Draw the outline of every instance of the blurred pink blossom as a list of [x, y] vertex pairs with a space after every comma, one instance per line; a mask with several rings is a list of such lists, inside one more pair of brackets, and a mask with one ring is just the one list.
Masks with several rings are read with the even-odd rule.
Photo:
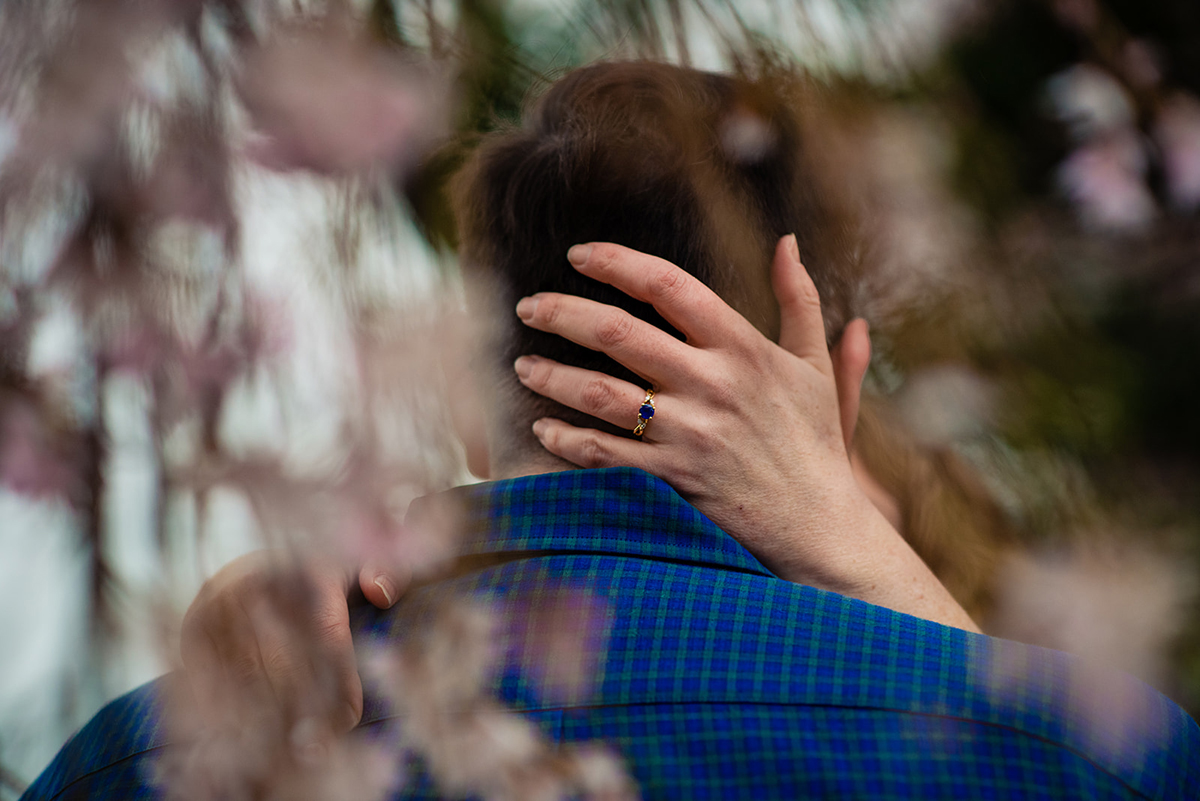
[[104, 360], [111, 371], [158, 379], [156, 401], [161, 421], [167, 425], [180, 421], [196, 410], [210, 417], [217, 415], [228, 389], [251, 367], [255, 356], [244, 343], [224, 342], [211, 346], [181, 342], [178, 334], [152, 322], [136, 324], [112, 336], [103, 350]]
[[301, 769], [282, 770], [268, 797], [274, 801], [346, 799], [357, 801], [382, 801], [391, 797], [404, 784], [405, 778], [400, 757], [387, 743], [371, 741], [361, 736], [334, 739], [331, 744], [319, 749], [316, 756], [300, 760]]
[[235, 381], [263, 359], [278, 355], [290, 345], [290, 321], [276, 302], [252, 295], [245, 299], [246, 308], [238, 330], [232, 335], [214, 343], [183, 341], [181, 333], [150, 319], [130, 326], [109, 336], [103, 348], [105, 363], [114, 371], [146, 375], [161, 373], [167, 379], [166, 394], [159, 398], [168, 420], [172, 420], [224, 393]]
[[434, 91], [432, 80], [381, 47], [353, 38], [334, 26], [297, 30], [281, 35], [248, 55], [239, 82], [240, 92], [260, 137], [249, 146], [251, 156], [267, 166], [279, 170], [304, 169], [324, 174], [355, 172], [375, 166], [395, 169], [409, 166], [442, 128], [445, 103]]
[[964, 365], [944, 364], [924, 368], [911, 375], [897, 395], [897, 405], [908, 428], [921, 443], [931, 447], [945, 447], [962, 440], [977, 436], [987, 428], [995, 414], [997, 403], [996, 390], [982, 375]]
[[103, 355], [110, 370], [121, 373], [147, 374], [156, 369], [163, 360], [167, 347], [167, 341], [163, 333], [156, 327], [147, 325], [129, 328], [112, 337]]
[[721, 124], [720, 139], [722, 147], [732, 161], [744, 164], [755, 164], [769, 157], [776, 145], [777, 136], [769, 123], [753, 110], [746, 108], [738, 108], [724, 119]]
[[1100, 137], [1076, 149], [1059, 168], [1057, 177], [1060, 187], [1074, 204], [1083, 222], [1094, 229], [1126, 232], [1143, 230], [1156, 216], [1156, 205], [1144, 180], [1146, 157], [1143, 144], [1133, 129], [1123, 129]]
[[366, 505], [351, 496], [346, 497], [347, 501], [339, 518], [338, 528], [332, 540], [347, 564], [371, 564], [390, 571], [421, 576], [431, 572], [454, 557], [457, 540], [452, 530], [430, 525], [408, 526], [397, 520], [393, 511], [378, 503]]
[[0, 111], [0, 167], [2, 167], [10, 155], [17, 149], [19, 142], [19, 130], [15, 122], [7, 115]]
[[1172, 205], [1183, 211], [1191, 211], [1200, 206], [1200, 101], [1191, 95], [1177, 94], [1165, 103], [1159, 113], [1155, 124], [1154, 135], [1162, 154], [1163, 166]]
[[552, 703], [576, 704], [585, 702], [599, 679], [611, 617], [611, 609], [605, 600], [585, 590], [564, 587], [543, 589], [533, 598], [509, 601], [505, 608], [512, 631], [510, 635], [520, 663], [530, 667], [544, 697]]
[[257, 354], [262, 358], [271, 358], [284, 355], [292, 351], [296, 343], [295, 318], [286, 300], [278, 295], [273, 295], [247, 290], [244, 302], [246, 307], [245, 316], [247, 327], [245, 336], [250, 352]]
[[151, 173], [143, 185], [138, 188], [138, 201], [144, 213], [156, 220], [179, 218], [195, 221], [219, 229], [233, 228], [233, 214], [228, 175], [230, 163], [226, 145], [217, 128], [217, 121], [195, 113], [177, 114], [168, 121], [166, 135], [162, 136], [163, 149], [156, 157]]
[[555, 747], [545, 740], [534, 723], [503, 708], [490, 694], [491, 681], [500, 666], [500, 653], [493, 647], [502, 626], [499, 610], [475, 601], [457, 599], [441, 603], [432, 616], [400, 646], [380, 654], [367, 665], [404, 726], [400, 742], [421, 756], [441, 791], [455, 796], [478, 795], [494, 799], [553, 800], [580, 795], [600, 801], [626, 801], [638, 797], [636, 787], [617, 759], [602, 749]]
[[121, 0], [95, 0], [75, 5], [72, 11], [75, 18], [68, 33], [62, 35], [48, 55], [38, 88], [38, 101], [31, 117], [22, 121], [18, 149], [14, 155], [30, 174], [45, 161], [67, 164], [88, 164], [115, 151], [119, 118], [122, 108], [134, 96], [134, 77], [127, 49], [165, 20], [153, 6]]
[[379, 463], [372, 455], [364, 453], [351, 461], [337, 482], [338, 523], [330, 541], [349, 564], [369, 563], [383, 569], [407, 575], [423, 576], [434, 572], [457, 557], [461, 538], [460, 509], [452, 500], [439, 496], [428, 496], [411, 505], [407, 519], [400, 519], [404, 512], [396, 508], [391, 501], [397, 490], [415, 489], [415, 476], [408, 471]]
[[5, 402], [0, 398], [0, 483], [16, 492], [38, 498], [69, 496], [76, 490], [80, 478], [78, 472], [78, 454], [65, 433], [53, 430], [34, 405], [24, 399], [11, 399]]
[[186, 344], [168, 339], [158, 354], [149, 353], [161, 360], [153, 367], [160, 368], [166, 380], [162, 385], [162, 393], [156, 399], [162, 421], [168, 426], [185, 418], [193, 412], [198, 412], [206, 425], [215, 426], [229, 389], [240, 376], [244, 375], [250, 364], [250, 354], [236, 344], [222, 343], [210, 346]]
[[180, 370], [184, 384], [182, 391], [186, 397], [201, 397], [208, 394], [223, 394], [225, 390], [246, 368], [248, 356], [241, 348], [231, 344], [223, 344], [212, 348], [185, 347], [173, 356], [173, 364]]
[[588, 788], [590, 798], [594, 801], [622, 801], [639, 796], [623, 763], [617, 754], [608, 747], [592, 743], [585, 743], [570, 750], [575, 774], [574, 779], [577, 786]]
[[232, 798], [317, 801], [340, 797], [377, 801], [390, 797], [402, 781], [402, 761], [394, 743], [385, 738], [369, 739], [360, 735], [337, 737], [328, 725], [336, 700], [334, 667], [329, 652], [319, 646], [310, 606], [312, 586], [284, 571], [247, 607], [245, 620], [258, 635], [292, 642], [302, 656], [294, 664], [293, 680], [307, 691], [277, 695], [268, 682], [240, 682], [221, 670], [208, 675], [197, 674], [197, 664], [167, 677], [164, 683], [167, 698], [165, 724], [171, 731], [172, 748], [164, 750], [155, 763], [155, 781], [170, 801], [215, 801]]
[[1133, 100], [1123, 86], [1107, 71], [1093, 64], [1079, 63], [1055, 75], [1047, 81], [1046, 92], [1052, 114], [1068, 126], [1075, 141], [1086, 142], [1100, 135], [1129, 128], [1135, 123], [1135, 109]]
[[[1145, 697], [1121, 670], [1160, 685], [1165, 677], [1168, 647], [1179, 630], [1196, 588], [1185, 568], [1169, 555], [1129, 544], [1116, 544], [1094, 536], [1086, 546], [1062, 552], [1012, 557], [1000, 572], [992, 634], [1066, 651], [1084, 658], [1071, 675], [1073, 702], [1089, 724], [1087, 730], [1098, 748], [1120, 759], [1124, 742], [1148, 724], [1150, 710], [1142, 706]], [[988, 683], [999, 692], [1020, 692], [1024, 674], [1031, 668], [1002, 648], [993, 663], [983, 666]]]

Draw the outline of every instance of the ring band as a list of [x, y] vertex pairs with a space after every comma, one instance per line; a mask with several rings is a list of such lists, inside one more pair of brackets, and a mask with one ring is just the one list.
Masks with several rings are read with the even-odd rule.
[[646, 395], [638, 413], [638, 421], [632, 432], [635, 437], [641, 437], [645, 430], [649, 421], [654, 415], [656, 410], [654, 402], [655, 390], [651, 388], [646, 391]]

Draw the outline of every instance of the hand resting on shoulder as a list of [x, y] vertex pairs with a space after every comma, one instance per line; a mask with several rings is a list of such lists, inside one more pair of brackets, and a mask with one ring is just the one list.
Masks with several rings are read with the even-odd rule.
[[[666, 261], [608, 243], [578, 246], [568, 255], [575, 268], [651, 304], [688, 339], [684, 342], [617, 309], [577, 297], [546, 293], [521, 300], [517, 312], [526, 324], [604, 352], [647, 380], [645, 388], [529, 354], [514, 365], [521, 382], [540, 394], [613, 424], [634, 426], [648, 386], [655, 388], [655, 411], [640, 439], [627, 439], [549, 419], [537, 420], [533, 430], [549, 452], [583, 467], [635, 466], [661, 477], [784, 579], [812, 585], [955, 627], [978, 631], [973, 621], [860, 489], [846, 455], [858, 412], [860, 385], [871, 353], [865, 320], [850, 322], [833, 352], [827, 347], [818, 294], [800, 262], [792, 237], [782, 238], [774, 257], [773, 282], [782, 312], [780, 343], [772, 343], [699, 281]], [[355, 577], [336, 565], [318, 562], [295, 566], [310, 589], [310, 609], [321, 638], [317, 655], [249, 613], [270, 583], [279, 579], [280, 563], [266, 554], [253, 554], [230, 563], [206, 583], [186, 615], [182, 632], [183, 667], [203, 709], [222, 683], [260, 691], [284, 705], [306, 696], [326, 699], [316, 706], [334, 732], [353, 728], [362, 714], [362, 692], [350, 632], [346, 595]], [[369, 565], [360, 571], [356, 581], [369, 602], [389, 608], [410, 582]], [[331, 680], [317, 687], [313, 658], [324, 660]]]

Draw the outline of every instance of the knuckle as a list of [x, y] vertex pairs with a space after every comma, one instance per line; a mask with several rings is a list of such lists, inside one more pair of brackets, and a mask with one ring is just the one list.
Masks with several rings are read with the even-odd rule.
[[347, 618], [335, 610], [320, 610], [313, 619], [313, 632], [319, 642], [325, 645], [337, 645], [349, 637], [349, 623]]
[[765, 340], [761, 339], [748, 343], [740, 350], [740, 357], [744, 368], [756, 374], [763, 374], [770, 375], [777, 366], [772, 363], [772, 354], [771, 347], [774, 343], [769, 343]]
[[730, 377], [722, 374], [716, 374], [709, 380], [709, 394], [714, 407], [721, 410], [736, 410], [740, 404], [742, 386]]
[[693, 435], [692, 448], [697, 454], [704, 456], [724, 447], [727, 430], [726, 423], [713, 419], [707, 419], [697, 426]]
[[594, 245], [592, 250], [588, 258], [588, 266], [597, 272], [606, 273], [610, 271], [618, 255], [618, 250], [612, 244], [606, 243], [599, 243]]
[[552, 379], [554, 368], [550, 363], [542, 359], [534, 360], [532, 368], [524, 382], [529, 387], [535, 389], [544, 389], [549, 385]]
[[554, 296], [544, 296], [539, 298], [536, 310], [536, 316], [540, 324], [545, 327], [552, 327], [557, 321], [561, 313], [562, 305], [560, 299]]
[[581, 410], [592, 414], [605, 411], [611, 408], [615, 400], [615, 393], [607, 381], [598, 377], [587, 380], [581, 391]]
[[580, 452], [581, 464], [588, 468], [598, 468], [610, 466], [612, 459], [611, 453], [607, 447], [596, 434], [589, 434], [580, 442]]
[[821, 299], [819, 291], [815, 284], [810, 278], [807, 277], [803, 280], [799, 281], [796, 291], [796, 301], [800, 304], [809, 308], [821, 309]]
[[604, 315], [597, 324], [596, 335], [599, 344], [604, 347], [610, 347], [621, 344], [629, 338], [633, 327], [633, 320], [628, 314], [621, 312]]
[[561, 441], [560, 439], [561, 433], [557, 426], [550, 425], [542, 433], [540, 438], [544, 448], [552, 453], [561, 455]]
[[261, 676], [261, 665], [256, 657], [248, 653], [240, 653], [230, 660], [227, 669], [234, 680], [243, 685], [250, 684]]
[[269, 675], [286, 678], [292, 676], [297, 670], [295, 655], [292, 648], [285, 645], [281, 645], [273, 648], [263, 654], [263, 666]]
[[676, 466], [670, 479], [671, 486], [681, 492], [688, 493], [695, 492], [704, 486], [703, 481], [703, 475], [698, 468], [698, 463], [695, 459], [683, 464]]
[[683, 271], [676, 268], [665, 268], [654, 271], [649, 280], [647, 290], [652, 301], [669, 301], [675, 299], [684, 292], [688, 284], [688, 277]]

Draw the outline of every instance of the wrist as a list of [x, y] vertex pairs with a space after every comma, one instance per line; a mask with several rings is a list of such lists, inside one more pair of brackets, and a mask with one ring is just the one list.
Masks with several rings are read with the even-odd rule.
[[822, 508], [826, 512], [816, 533], [793, 532], [796, 546], [776, 573], [787, 580], [824, 589], [935, 622], [977, 632], [976, 625], [901, 535], [856, 485]]
[[787, 580], [858, 597], [863, 587], [877, 581], [879, 565], [878, 553], [882, 540], [888, 535], [878, 526], [877, 511], [854, 485], [821, 499], [812, 499], [807, 503], [808, 521], [797, 524], [797, 518], [791, 518], [789, 530], [781, 533], [780, 541], [789, 541], [789, 547], [782, 554], [777, 573]]

